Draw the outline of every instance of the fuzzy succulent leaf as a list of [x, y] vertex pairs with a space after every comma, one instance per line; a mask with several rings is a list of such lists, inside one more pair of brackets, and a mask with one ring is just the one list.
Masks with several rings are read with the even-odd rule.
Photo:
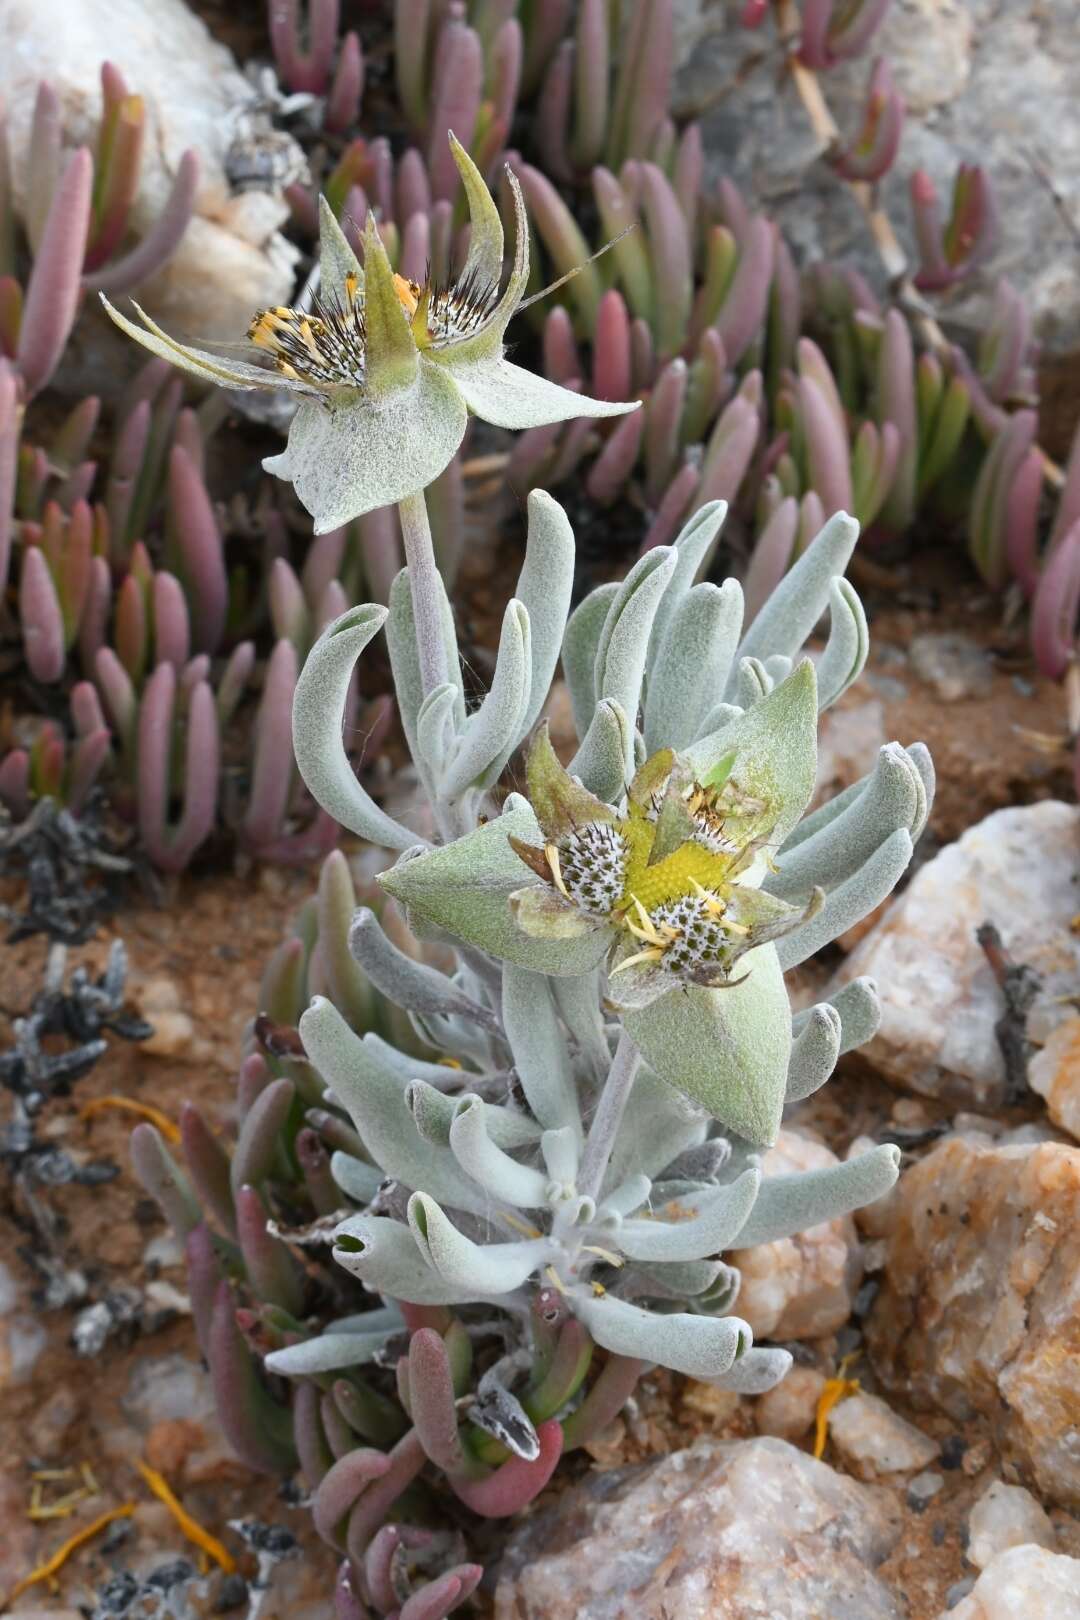
[[707, 582], [692, 587], [671, 615], [667, 631], [655, 657], [650, 662], [644, 732], [646, 751], [651, 754], [664, 746], [682, 750], [699, 738], [701, 724], [725, 689], [743, 619], [743, 594], [737, 580], [727, 580], [721, 588]]
[[654, 1211], [654, 1218], [647, 1220], [624, 1220], [618, 1232], [619, 1247], [630, 1259], [651, 1262], [682, 1262], [706, 1259], [730, 1247], [736, 1242], [757, 1197], [761, 1179], [758, 1170], [749, 1169], [731, 1183], [701, 1197], [688, 1213], [681, 1213], [676, 1220], [665, 1220], [663, 1208]]
[[513, 1053], [517, 1075], [533, 1115], [545, 1130], [568, 1128], [581, 1135], [580, 1107], [572, 1064], [549, 985], [543, 975], [506, 962], [503, 971], [502, 1004], [503, 1025]]
[[851, 1212], [882, 1197], [894, 1184], [899, 1173], [900, 1149], [886, 1143], [844, 1163], [816, 1170], [764, 1178], [756, 1203], [739, 1237], [739, 1248], [776, 1241]]
[[711, 1317], [678, 1313], [660, 1316], [609, 1295], [580, 1302], [579, 1312], [597, 1343], [614, 1353], [656, 1363], [695, 1378], [713, 1379], [725, 1374], [753, 1342], [750, 1326], [737, 1317]]
[[385, 1174], [410, 1187], [424, 1187], [452, 1206], [483, 1214], [488, 1204], [483, 1192], [462, 1173], [450, 1151], [425, 1141], [419, 1134], [405, 1098], [403, 1080], [381, 1064], [329, 1001], [316, 996], [300, 1020], [300, 1033], [309, 1059], [350, 1115], [369, 1153]]
[[339, 823], [360, 836], [400, 851], [415, 844], [415, 835], [381, 811], [358, 781], [346, 755], [342, 736], [349, 689], [356, 660], [386, 620], [387, 609], [368, 604], [350, 610], [327, 625], [310, 652], [298, 679], [293, 702], [293, 745], [297, 765], [314, 799]]
[[789, 1103], [801, 1100], [817, 1091], [831, 1075], [840, 1052], [842, 1029], [841, 1014], [826, 1002], [811, 1007], [793, 1040], [789, 1064], [785, 1100]]
[[777, 869], [766, 878], [764, 886], [769, 893], [793, 902], [805, 896], [815, 884], [831, 890], [851, 876], [872, 856], [885, 837], [902, 827], [912, 834], [925, 823], [927, 812], [926, 792], [923, 779], [909, 753], [896, 742], [882, 746], [874, 770], [858, 784], [860, 791], [848, 800], [845, 808], [814, 835], [780, 851], [776, 861]]
[[544, 1239], [499, 1243], [477, 1244], [460, 1232], [448, 1218], [435, 1200], [424, 1192], [413, 1193], [408, 1206], [409, 1226], [419, 1251], [440, 1279], [454, 1287], [471, 1291], [474, 1297], [497, 1296], [512, 1292], [543, 1266], [549, 1255], [549, 1246]]
[[510, 907], [510, 896], [527, 885], [528, 873], [509, 842], [510, 836], [532, 846], [543, 842], [535, 814], [525, 801], [511, 794], [501, 814], [455, 842], [422, 853], [378, 876], [381, 885], [412, 912], [468, 943], [519, 966], [557, 975], [582, 973], [599, 964], [609, 942], [602, 932], [575, 939], [532, 938], [517, 926]]
[[859, 533], [858, 523], [841, 511], [833, 516], [772, 593], [753, 621], [738, 650], [739, 659], [780, 653], [795, 658], [829, 603], [832, 581], [843, 574], [853, 552]]
[[888, 897], [910, 862], [913, 851], [912, 838], [902, 827], [887, 837], [855, 873], [826, 895], [824, 903], [812, 918], [778, 941], [776, 948], [785, 971], [797, 965], [860, 921]]
[[598, 587], [587, 595], [569, 617], [563, 639], [562, 662], [570, 696], [575, 729], [579, 739], [585, 738], [597, 705], [596, 670], [599, 642], [611, 607], [620, 590], [618, 582], [608, 582]]
[[726, 1126], [753, 1143], [764, 1145], [774, 1142], [781, 1120], [791, 1045], [791, 1015], [776, 945], [765, 944], [742, 958], [743, 980], [723, 989], [707, 989], [692, 985], [668, 993], [646, 1007], [623, 1015], [626, 1029], [658, 1076], [693, 1098]]
[[587, 790], [608, 804], [620, 798], [625, 787], [626, 759], [634, 755], [635, 739], [634, 727], [618, 703], [606, 698], [597, 704], [592, 720], [568, 768], [570, 773], [579, 778]]

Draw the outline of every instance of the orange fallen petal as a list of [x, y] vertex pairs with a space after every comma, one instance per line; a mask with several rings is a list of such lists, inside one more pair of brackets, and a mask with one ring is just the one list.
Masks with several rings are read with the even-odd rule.
[[65, 1541], [49, 1559], [20, 1580], [10, 1592], [1, 1607], [5, 1608], [30, 1587], [42, 1581], [51, 1581], [70, 1556], [114, 1521], [134, 1514], [136, 1505], [133, 1501], [106, 1512]]
[[840, 1401], [859, 1391], [860, 1385], [858, 1380], [840, 1377], [827, 1380], [817, 1403], [815, 1438], [813, 1456], [820, 1461], [825, 1449], [828, 1426], [828, 1419], [831, 1412]]
[[109, 1109], [116, 1109], [137, 1115], [153, 1124], [171, 1144], [176, 1145], [182, 1140], [178, 1126], [165, 1113], [150, 1105], [118, 1095], [106, 1095], [87, 1102], [79, 1112], [79, 1119], [88, 1119]]
[[134, 1465], [153, 1493], [161, 1500], [172, 1515], [184, 1535], [210, 1557], [228, 1574], [236, 1570], [236, 1562], [226, 1548], [188, 1514], [177, 1499], [163, 1476], [140, 1460], [136, 1459]]

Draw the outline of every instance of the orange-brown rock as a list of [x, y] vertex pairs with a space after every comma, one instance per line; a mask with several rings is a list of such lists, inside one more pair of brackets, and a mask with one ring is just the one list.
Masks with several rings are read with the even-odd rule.
[[948, 1139], [903, 1177], [894, 1223], [888, 1238], [882, 1286], [866, 1330], [874, 1366], [884, 1384], [962, 1420], [982, 1415], [1010, 1476], [1030, 1485], [1044, 1501], [1080, 1507], [1080, 1153], [1080, 1149], [1052, 1142], [996, 1147], [973, 1136]]

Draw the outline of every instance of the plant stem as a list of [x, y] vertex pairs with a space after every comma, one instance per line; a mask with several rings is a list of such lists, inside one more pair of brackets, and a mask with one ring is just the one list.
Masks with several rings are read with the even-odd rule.
[[442, 590], [435, 558], [424, 493], [420, 491], [401, 500], [398, 505], [406, 562], [408, 569], [423, 695], [427, 696], [447, 679], [447, 673], [442, 621]]
[[614, 1144], [636, 1076], [640, 1062], [640, 1052], [624, 1029], [620, 1034], [618, 1043], [586, 1141], [578, 1181], [578, 1193], [595, 1199], [598, 1197]]

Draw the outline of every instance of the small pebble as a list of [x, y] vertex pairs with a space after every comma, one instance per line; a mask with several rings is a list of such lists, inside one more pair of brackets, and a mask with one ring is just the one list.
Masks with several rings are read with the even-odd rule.
[[213, 1607], [215, 1613], [224, 1613], [244, 1603], [247, 1598], [247, 1582], [238, 1572], [224, 1576]]
[[825, 1379], [822, 1373], [813, 1368], [794, 1366], [779, 1385], [759, 1398], [754, 1409], [755, 1422], [759, 1433], [791, 1441], [800, 1440], [808, 1433], [814, 1424], [818, 1402], [825, 1386]]
[[961, 1463], [962, 1471], [969, 1477], [975, 1477], [988, 1465], [991, 1455], [991, 1447], [989, 1441], [985, 1439], [981, 1439], [966, 1448]]
[[948, 1588], [945, 1597], [946, 1610], [951, 1610], [957, 1607], [962, 1600], [973, 1590], [975, 1583], [975, 1577], [970, 1576], [954, 1583]]
[[875, 1395], [859, 1392], [841, 1401], [830, 1414], [829, 1431], [831, 1440], [853, 1473], [866, 1480], [874, 1480], [886, 1474], [922, 1471], [938, 1456], [938, 1443], [893, 1411], [885, 1401]]
[[1054, 1527], [1044, 1509], [1029, 1490], [994, 1480], [974, 1504], [970, 1513], [968, 1558], [977, 1568], [983, 1569], [1000, 1553], [1014, 1546], [1035, 1544], [1053, 1551], [1058, 1546]]
[[967, 1447], [966, 1442], [960, 1434], [953, 1434], [946, 1437], [941, 1446], [939, 1461], [942, 1468], [946, 1470], [953, 1470], [961, 1467]]
[[954, 703], [969, 698], [988, 696], [992, 687], [992, 667], [986, 652], [969, 637], [955, 632], [921, 634], [912, 639], [908, 654], [910, 664], [917, 677], [932, 688], [941, 702]]
[[945, 1482], [943, 1475], [937, 1472], [928, 1470], [917, 1475], [909, 1483], [906, 1495], [908, 1505], [917, 1513], [924, 1512], [932, 1499], [943, 1489]]

